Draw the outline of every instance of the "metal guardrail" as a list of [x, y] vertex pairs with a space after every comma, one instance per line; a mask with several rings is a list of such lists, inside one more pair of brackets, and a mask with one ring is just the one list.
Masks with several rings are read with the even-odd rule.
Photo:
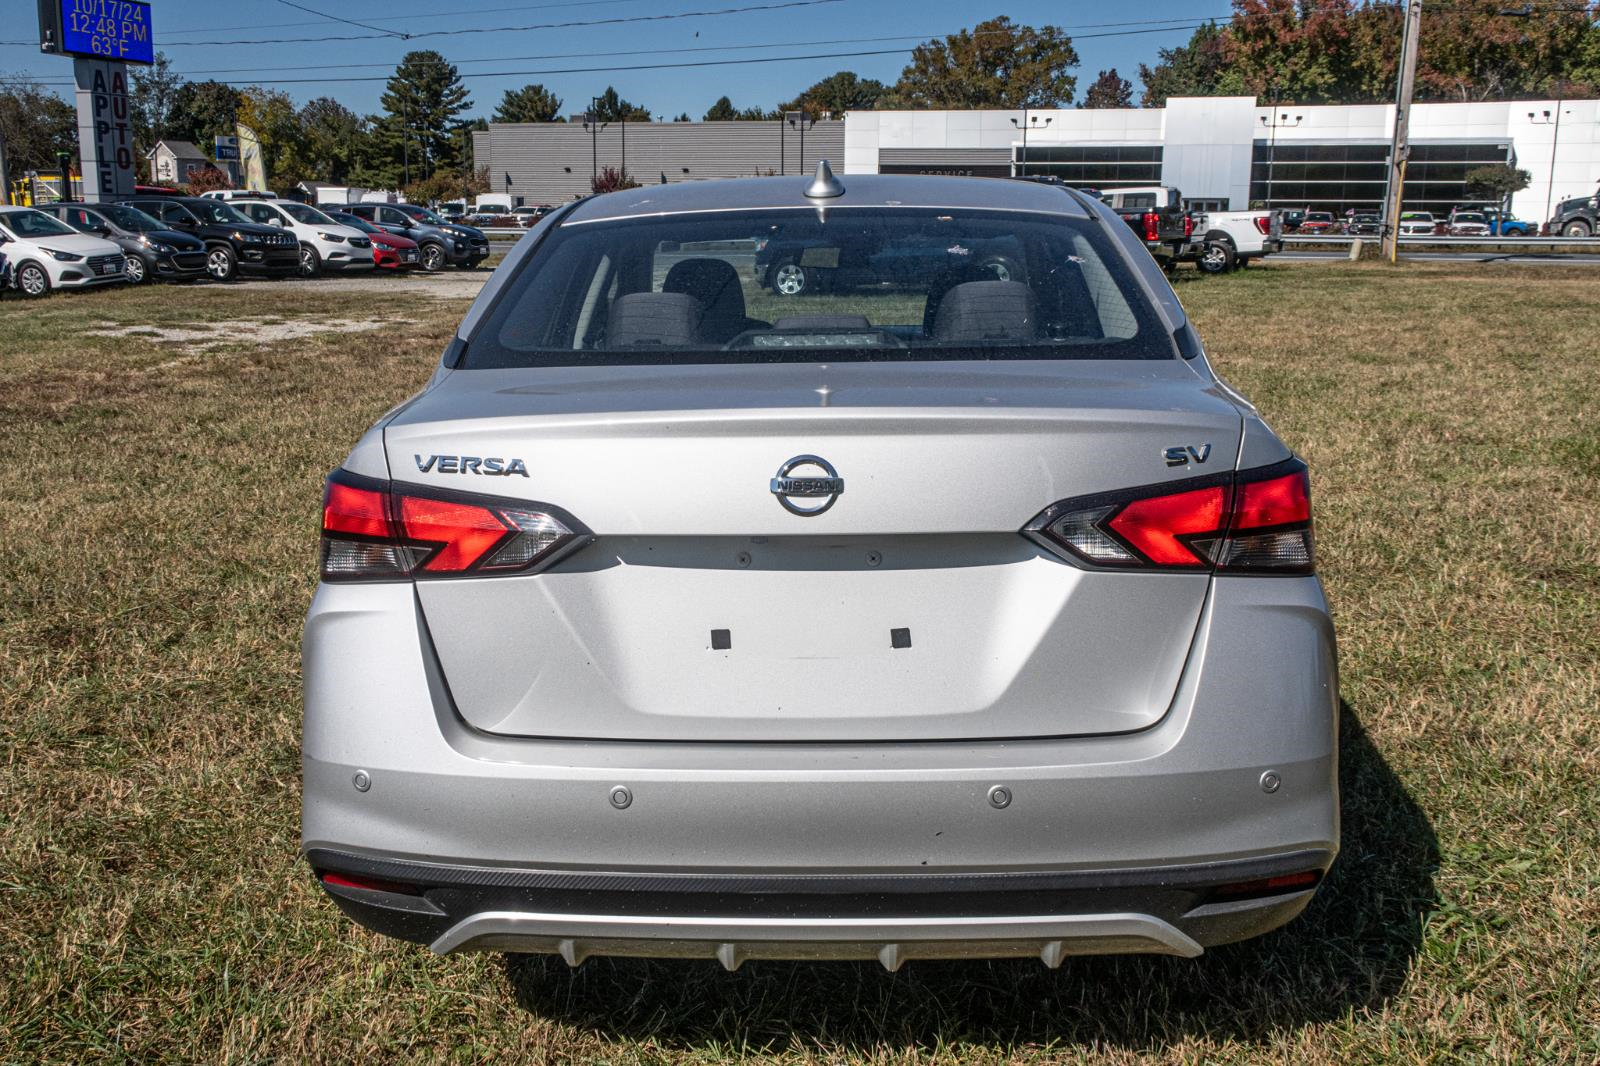
[[[1600, 235], [1580, 238], [1558, 237], [1495, 237], [1402, 235], [1399, 239], [1400, 245], [1445, 245], [1457, 247], [1490, 246], [1552, 247], [1577, 246], [1600, 248]], [[1320, 235], [1286, 234], [1282, 238], [1285, 245], [1347, 245], [1359, 240], [1365, 243], [1378, 244], [1382, 239], [1375, 235]]]

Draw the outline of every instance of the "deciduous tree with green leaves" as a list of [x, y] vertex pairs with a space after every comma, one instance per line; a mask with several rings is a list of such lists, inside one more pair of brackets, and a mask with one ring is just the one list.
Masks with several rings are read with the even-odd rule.
[[1158, 49], [1158, 62], [1153, 66], [1141, 63], [1139, 67], [1139, 77], [1144, 86], [1141, 102], [1142, 107], [1162, 107], [1169, 97], [1217, 95], [1220, 91], [1221, 79], [1226, 66], [1226, 34], [1223, 28], [1212, 22], [1198, 27], [1186, 44], [1172, 48]]
[[862, 78], [850, 71], [840, 71], [813, 84], [792, 101], [781, 104], [776, 111], [801, 110], [820, 117], [841, 118], [850, 111], [873, 110], [889, 92], [888, 87], [876, 79]]
[[1531, 172], [1506, 164], [1494, 164], [1474, 168], [1465, 174], [1466, 190], [1469, 196], [1486, 200], [1491, 200], [1504, 206], [1508, 204], [1512, 195], [1529, 187], [1531, 180]]
[[217, 81], [210, 80], [198, 82], [184, 82], [174, 92], [172, 107], [164, 137], [190, 142], [203, 147], [212, 144], [214, 136], [234, 136], [240, 103], [240, 92], [233, 87]]
[[136, 158], [143, 159], [154, 146], [155, 142], [166, 135], [166, 129], [175, 107], [178, 90], [184, 83], [184, 79], [172, 69], [171, 61], [165, 54], [157, 52], [154, 64], [147, 66], [134, 65], [131, 70], [129, 99], [133, 121]]
[[1041, 108], [1061, 107], [1072, 102], [1077, 80], [1070, 72], [1080, 61], [1070, 38], [1058, 27], [1047, 25], [1038, 28], [1014, 23], [1002, 15], [947, 37], [926, 42], [914, 48], [912, 58], [892, 91], [893, 106], [934, 109]]
[[17, 179], [30, 169], [56, 170], [58, 152], [67, 152], [77, 158], [76, 110], [44, 86], [25, 76], [0, 76], [0, 138], [4, 138], [11, 177]]

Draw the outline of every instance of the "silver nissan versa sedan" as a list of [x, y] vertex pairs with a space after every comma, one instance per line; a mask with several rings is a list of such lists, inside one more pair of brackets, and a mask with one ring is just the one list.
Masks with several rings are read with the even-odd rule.
[[[495, 273], [457, 331], [429, 385], [371, 428], [325, 485], [319, 585], [304, 628], [304, 856], [327, 893], [360, 924], [446, 952], [473, 950], [714, 958], [731, 969], [747, 959], [912, 959], [1146, 952], [1188, 956], [1278, 927], [1304, 909], [1338, 849], [1334, 630], [1313, 565], [1307, 470], [1244, 399], [1218, 379], [1170, 286], [1128, 227], [1094, 198], [1061, 187], [994, 179], [833, 175], [642, 187], [569, 204], [541, 221]], [[806, 280], [786, 294], [758, 275], [757, 260]]]

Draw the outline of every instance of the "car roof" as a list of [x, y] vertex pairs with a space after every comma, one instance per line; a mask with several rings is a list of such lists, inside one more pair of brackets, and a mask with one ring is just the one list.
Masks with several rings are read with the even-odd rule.
[[561, 224], [570, 225], [599, 221], [693, 213], [808, 208], [905, 207], [1044, 212], [1086, 219], [1090, 216], [1079, 203], [1059, 186], [1003, 179], [908, 175], [875, 175], [845, 174], [836, 176], [844, 190], [841, 196], [824, 199], [808, 199], [804, 192], [813, 180], [810, 175], [686, 182], [645, 186], [592, 197], [579, 202]]

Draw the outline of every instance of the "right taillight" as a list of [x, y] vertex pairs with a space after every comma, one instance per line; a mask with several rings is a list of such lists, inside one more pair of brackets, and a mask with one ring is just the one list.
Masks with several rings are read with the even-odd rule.
[[387, 482], [338, 471], [328, 478], [324, 496], [320, 572], [326, 581], [418, 579], [527, 573], [542, 568], [589, 540], [589, 534], [569, 516], [550, 506]]
[[1270, 574], [1308, 574], [1314, 569], [1308, 473], [1299, 459], [1269, 467], [1063, 501], [1042, 512], [1023, 532], [1063, 556], [1096, 568], [1139, 571], [1168, 570]]

